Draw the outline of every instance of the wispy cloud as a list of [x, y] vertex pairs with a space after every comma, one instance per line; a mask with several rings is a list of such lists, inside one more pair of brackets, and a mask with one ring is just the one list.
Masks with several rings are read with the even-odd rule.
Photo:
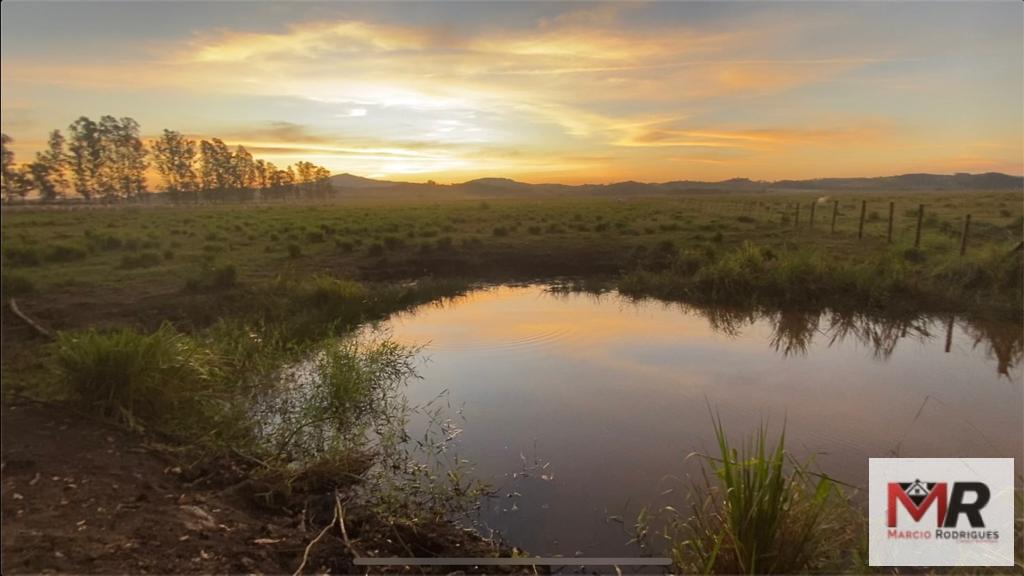
[[[50, 106], [75, 106], [74, 94], [137, 94], [140, 103], [150, 94], [183, 94], [178, 118], [187, 102], [196, 104], [186, 115], [198, 129], [285, 160], [304, 153], [327, 159], [338, 170], [428, 174], [447, 179], [504, 171], [527, 179], [559, 174], [580, 182], [604, 173], [649, 180], [658, 176], [637, 171], [663, 170], [666, 176], [684, 164], [700, 175], [763, 175], [768, 165], [804, 172], [821, 161], [818, 149], [849, 150], [846, 161], [861, 161], [863, 170], [884, 170], [884, 150], [911, 149], [939, 129], [961, 137], [969, 127], [950, 128], [936, 111], [919, 119], [913, 100], [921, 95], [892, 87], [900, 77], [934, 78], [940, 71], [894, 39], [892, 47], [833, 42], [822, 34], [860, 24], [842, 11], [818, 10], [826, 16], [699, 22], [681, 18], [663, 22], [642, 18], [652, 7], [642, 4], [567, 5], [560, 13], [542, 17], [529, 24], [422, 24], [412, 18], [322, 15], [261, 32], [231, 28], [202, 29], [187, 37], [154, 40], [134, 53], [72, 65], [59, 58], [3, 57], [5, 130], [40, 115], [7, 105], [27, 87], [61, 87], [65, 100], [52, 96]], [[943, 149], [950, 166], [983, 165], [984, 154]], [[259, 99], [274, 106], [263, 112], [255, 103], [234, 111], [228, 103], [207, 112], [202, 102], [214, 98], [224, 102]], [[143, 112], [113, 112], [158, 117], [174, 128], [176, 116], [140, 105]], [[1021, 148], [1001, 134], [987, 134], [1010, 152], [998, 156], [1010, 157]], [[687, 6], [654, 6], [662, 12], [687, 10]], [[870, 92], [873, 86], [893, 98], [887, 101]], [[865, 105], [848, 96], [851, 91], [864, 96]]]

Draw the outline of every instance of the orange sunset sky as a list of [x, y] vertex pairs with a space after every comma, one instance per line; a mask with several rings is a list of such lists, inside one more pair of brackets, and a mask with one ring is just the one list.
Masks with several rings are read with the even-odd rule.
[[132, 116], [149, 138], [170, 127], [196, 138], [219, 137], [283, 166], [303, 158], [339, 172], [413, 181], [457, 182], [483, 176], [503, 176], [529, 182], [597, 183], [624, 180], [656, 181], [742, 177], [767, 179], [887, 175], [908, 172], [1024, 172], [1024, 77], [1024, 2], [581, 3], [414, 2], [410, 3], [83, 2], [2, 3], [2, 130], [13, 138], [17, 161], [30, 159], [52, 128], [64, 128], [78, 116]]

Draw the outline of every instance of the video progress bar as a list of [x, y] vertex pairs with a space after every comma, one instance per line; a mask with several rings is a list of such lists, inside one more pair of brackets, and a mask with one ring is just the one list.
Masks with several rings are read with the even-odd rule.
[[354, 565], [380, 566], [397, 565], [444, 566], [601, 566], [671, 566], [672, 559], [665, 557], [627, 558], [597, 557], [586, 558], [582, 557], [532, 557], [498, 558], [436, 557], [400, 557], [382, 558], [361, 557], [353, 559]]

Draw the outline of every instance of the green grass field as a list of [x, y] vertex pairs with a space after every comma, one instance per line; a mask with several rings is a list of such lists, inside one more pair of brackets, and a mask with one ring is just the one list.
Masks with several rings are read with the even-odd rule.
[[[229, 205], [190, 207], [132, 207], [6, 211], [3, 230], [3, 290], [59, 328], [84, 326], [100, 320], [181, 319], [192, 312], [186, 301], [211, 300], [210, 293], [267, 287], [278, 277], [295, 278], [315, 273], [364, 281], [401, 280], [443, 276], [479, 281], [523, 280], [565, 277], [619, 287], [630, 293], [677, 299], [739, 301], [770, 305], [861, 306], [884, 309], [954, 310], [964, 312], [1020, 310], [1020, 256], [1010, 254], [1022, 238], [1022, 207], [1017, 193], [965, 193], [868, 194], [821, 197], [816, 195], [700, 196], [622, 200], [593, 198], [421, 201], [353, 201], [328, 204]], [[913, 247], [919, 203], [925, 206], [920, 250]], [[965, 214], [972, 216], [965, 257], [958, 255]], [[893, 244], [887, 243], [889, 201], [894, 202]], [[868, 201], [862, 238], [858, 238], [860, 200]], [[834, 233], [831, 229], [833, 201], [839, 201]], [[816, 199], [815, 220], [811, 228], [811, 205]]]

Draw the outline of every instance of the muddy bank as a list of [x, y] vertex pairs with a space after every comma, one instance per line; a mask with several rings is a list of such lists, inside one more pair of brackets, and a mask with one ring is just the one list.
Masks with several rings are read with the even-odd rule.
[[[224, 485], [241, 471], [224, 462], [221, 470], [209, 463], [193, 466], [183, 451], [54, 406], [13, 400], [2, 405], [3, 562], [6, 573], [72, 572], [77, 573], [292, 573], [299, 567], [308, 544], [333, 518], [319, 505], [326, 495], [298, 495], [273, 509], [253, 503], [252, 496], [260, 488], [245, 482]], [[496, 555], [496, 546], [456, 527], [385, 523], [362, 510], [356, 502], [346, 502], [346, 527], [351, 541], [346, 545], [338, 529], [330, 529], [310, 551], [305, 572], [362, 573], [352, 563], [354, 549], [369, 555]]]

